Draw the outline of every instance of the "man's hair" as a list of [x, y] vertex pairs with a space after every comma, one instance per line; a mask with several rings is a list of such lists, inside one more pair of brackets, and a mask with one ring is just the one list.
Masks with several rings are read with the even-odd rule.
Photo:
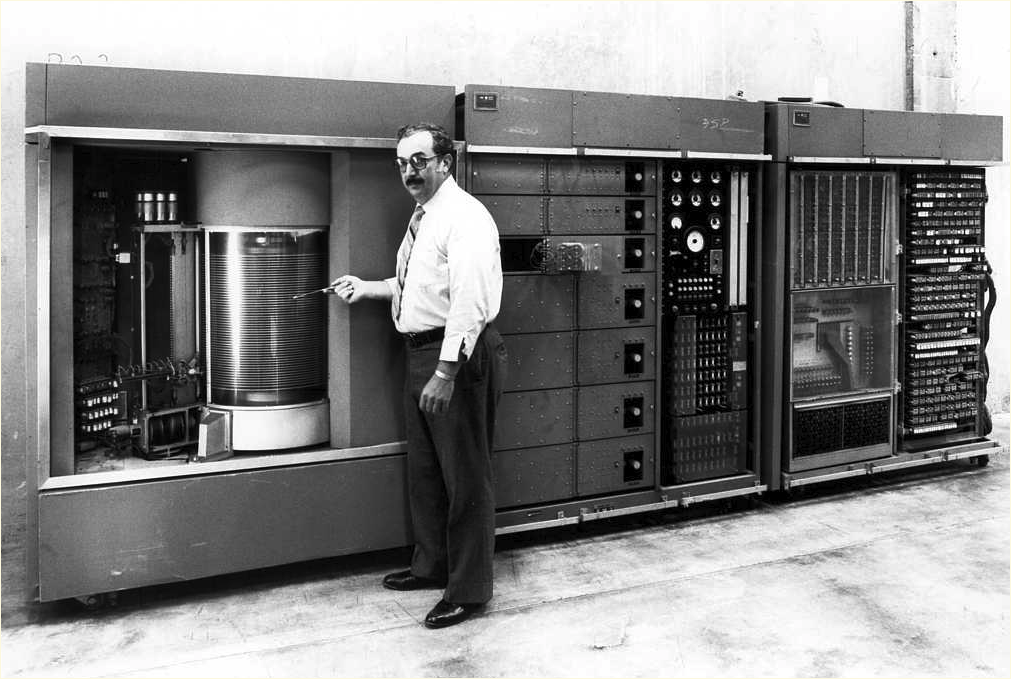
[[454, 153], [453, 141], [441, 126], [425, 122], [416, 123], [405, 125], [397, 131], [396, 138], [398, 142], [404, 138], [420, 132], [426, 131], [431, 133], [433, 140], [433, 150], [435, 154], [441, 155]]

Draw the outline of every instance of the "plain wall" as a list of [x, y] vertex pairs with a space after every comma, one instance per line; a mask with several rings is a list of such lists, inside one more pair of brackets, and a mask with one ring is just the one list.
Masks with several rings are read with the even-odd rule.
[[[0, 172], [2, 287], [2, 526], [4, 598], [21, 596], [25, 506], [24, 239], [24, 150], [23, 139], [25, 63], [55, 61], [129, 67], [455, 85], [474, 83], [720, 98], [741, 90], [751, 100], [790, 95], [832, 99], [851, 107], [902, 109], [905, 98], [905, 12], [903, 2], [420, 2], [142, 2], [5, 2], [0, 5]], [[1008, 4], [982, 2], [958, 4], [956, 34], [960, 35], [956, 81], [959, 111], [1003, 115], [1008, 128]], [[1007, 289], [1007, 168], [991, 172], [990, 244], [1002, 291]], [[990, 399], [1008, 409], [1006, 303], [989, 352], [995, 376]]]

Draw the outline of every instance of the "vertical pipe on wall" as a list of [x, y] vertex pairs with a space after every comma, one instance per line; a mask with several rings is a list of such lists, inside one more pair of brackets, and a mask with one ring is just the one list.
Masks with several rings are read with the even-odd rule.
[[910, 111], [914, 110], [914, 38], [914, 17], [915, 9], [914, 4], [911, 0], [907, 0], [904, 4], [905, 65], [904, 74], [904, 94], [905, 110]]

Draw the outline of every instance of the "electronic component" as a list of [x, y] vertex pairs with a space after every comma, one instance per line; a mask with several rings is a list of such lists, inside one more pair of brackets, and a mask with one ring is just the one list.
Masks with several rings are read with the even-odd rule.
[[983, 240], [983, 224], [986, 195], [983, 171], [973, 170], [912, 171], [906, 181], [907, 196], [904, 241], [904, 348], [902, 376], [904, 386], [902, 419], [904, 436], [907, 440], [940, 435], [975, 436], [986, 380], [982, 359], [982, 303], [986, 264]]
[[792, 227], [792, 255], [791, 264], [792, 288], [797, 289], [879, 284], [891, 282], [892, 235], [894, 222], [896, 177], [894, 173], [858, 171], [799, 171], [793, 173], [791, 183], [792, 214], [796, 222]]
[[663, 338], [662, 384], [666, 414], [662, 422], [662, 473], [665, 484], [712, 478], [745, 469], [748, 411], [748, 364], [749, 350], [747, 301], [749, 221], [750, 217], [749, 172], [717, 164], [668, 162], [664, 164], [664, 206], [662, 242]]

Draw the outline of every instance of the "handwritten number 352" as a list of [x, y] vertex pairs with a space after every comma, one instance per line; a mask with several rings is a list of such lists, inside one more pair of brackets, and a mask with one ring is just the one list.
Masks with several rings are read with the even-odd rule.
[[730, 122], [729, 118], [702, 118], [702, 127], [705, 129], [718, 129], [727, 127]]

